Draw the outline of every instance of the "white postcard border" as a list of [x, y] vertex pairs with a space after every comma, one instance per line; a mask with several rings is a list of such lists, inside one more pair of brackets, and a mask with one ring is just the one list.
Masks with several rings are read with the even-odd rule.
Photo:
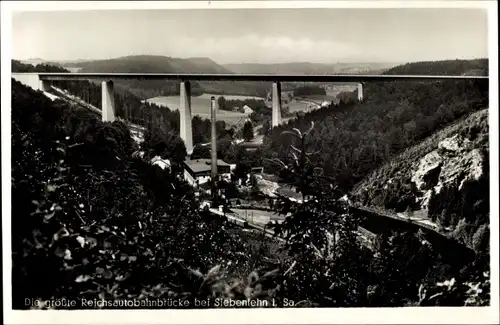
[[[319, 324], [334, 323], [389, 323], [393, 324], [452, 323], [461, 324], [498, 323], [499, 291], [498, 283], [499, 275], [498, 246], [499, 216], [498, 201], [493, 198], [499, 197], [498, 186], [498, 18], [496, 1], [471, 1], [168, 1], [143, 1], [98, 1], [94, 2], [58, 1], [5, 1], [1, 2], [2, 84], [1, 90], [2, 94], [2, 177], [3, 281], [4, 286], [3, 301], [5, 324], [143, 324], [147, 323], [194, 324], [254, 324], [277, 323], [302, 324], [311, 323]], [[10, 103], [11, 89], [10, 74], [12, 18], [12, 11], [28, 11], [130, 9], [198, 9], [329, 8], [459, 8], [483, 8], [488, 10], [490, 94], [490, 125], [491, 225], [491, 307], [426, 308], [420, 307], [394, 308], [370, 308], [272, 309], [164, 310], [130, 310], [116, 311], [100, 310], [78, 311], [13, 311], [11, 307], [11, 298], [10, 189], [11, 154], [10, 149]]]

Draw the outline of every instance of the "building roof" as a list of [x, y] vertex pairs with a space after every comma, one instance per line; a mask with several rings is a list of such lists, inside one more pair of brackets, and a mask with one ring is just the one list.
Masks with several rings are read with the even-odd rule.
[[[184, 161], [184, 164], [194, 173], [206, 172], [211, 171], [211, 159], [197, 159], [193, 160], [188, 160]], [[218, 167], [224, 166], [225, 167], [230, 167], [230, 164], [227, 163], [222, 160], [218, 159], [217, 162]]]
[[243, 108], [245, 112], [253, 113], [251, 112], [255, 111], [250, 107], [247, 105], [246, 104]]

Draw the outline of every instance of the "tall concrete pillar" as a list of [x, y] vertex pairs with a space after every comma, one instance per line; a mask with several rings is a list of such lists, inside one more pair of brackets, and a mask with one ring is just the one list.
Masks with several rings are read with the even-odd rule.
[[280, 125], [281, 123], [281, 86], [280, 82], [274, 82], [272, 86], [272, 127], [276, 127]]
[[216, 125], [216, 116], [217, 106], [216, 101], [214, 96], [212, 96], [211, 99], [211, 174], [212, 180], [215, 180], [217, 176], [217, 158]]
[[112, 80], [102, 82], [102, 121], [111, 122], [115, 121], [115, 112], [114, 89], [114, 84]]
[[357, 87], [358, 95], [357, 93], [358, 97], [358, 101], [360, 102], [363, 101], [363, 84], [361, 83], [359, 83]]
[[179, 109], [180, 115], [180, 135], [185, 144], [188, 155], [190, 155], [193, 151], [193, 143], [192, 124], [191, 101], [191, 86], [189, 81], [185, 81], [180, 83], [180, 105]]
[[38, 84], [38, 88], [41, 92], [42, 91], [46, 92], [50, 90], [50, 81], [41, 79], [39, 79]]

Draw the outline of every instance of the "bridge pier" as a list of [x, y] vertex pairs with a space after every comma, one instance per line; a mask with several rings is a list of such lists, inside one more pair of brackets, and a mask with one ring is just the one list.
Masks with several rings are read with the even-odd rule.
[[51, 85], [50, 81], [41, 79], [39, 79], [38, 84], [38, 90], [46, 92], [50, 91]]
[[358, 101], [361, 102], [363, 101], [363, 84], [361, 83], [359, 83], [357, 87], [357, 89]]
[[15, 73], [15, 72], [11, 74], [12, 78], [21, 83], [31, 88], [36, 91], [48, 91], [50, 88], [51, 82], [52, 81], [48, 80], [41, 79], [39, 74], [37, 73]]
[[112, 80], [102, 82], [102, 121], [107, 122], [111, 122], [115, 121], [115, 112], [114, 89], [114, 84]]
[[274, 82], [272, 86], [272, 127], [276, 127], [280, 125], [281, 123], [281, 86], [280, 82]]
[[180, 138], [184, 141], [188, 155], [190, 155], [193, 151], [192, 121], [191, 104], [191, 85], [189, 81], [184, 81], [180, 83], [180, 105], [179, 109], [180, 117]]

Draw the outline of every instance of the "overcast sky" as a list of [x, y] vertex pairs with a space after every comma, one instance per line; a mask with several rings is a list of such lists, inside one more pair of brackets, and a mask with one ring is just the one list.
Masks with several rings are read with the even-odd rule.
[[413, 61], [487, 57], [487, 10], [478, 9], [246, 9], [214, 10], [84, 11], [58, 12], [26, 12], [13, 14], [13, 57], [17, 59], [40, 58], [48, 60], [103, 59], [140, 54], [162, 55], [185, 58], [190, 57], [209, 57], [219, 63], [268, 63], [301, 61], [326, 63], [345, 62], [406, 62]]

